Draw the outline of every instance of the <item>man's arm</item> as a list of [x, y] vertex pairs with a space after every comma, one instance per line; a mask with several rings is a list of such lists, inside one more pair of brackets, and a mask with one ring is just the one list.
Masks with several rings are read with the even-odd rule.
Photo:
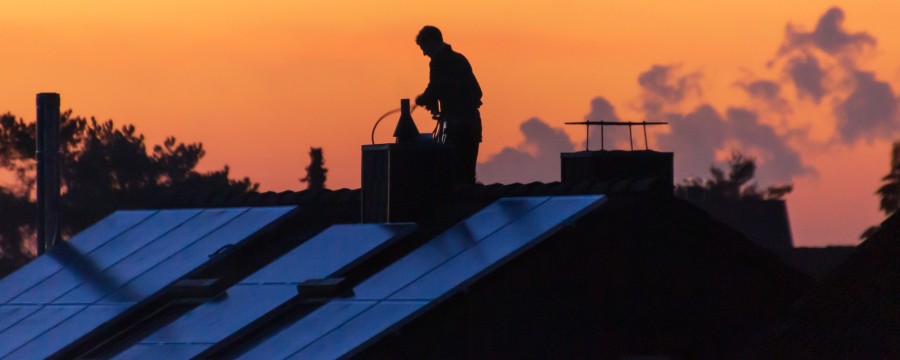
[[428, 65], [430, 66], [429, 83], [424, 92], [415, 99], [416, 105], [425, 106], [430, 111], [437, 109], [438, 103], [437, 89], [439, 81], [435, 67], [434, 60]]

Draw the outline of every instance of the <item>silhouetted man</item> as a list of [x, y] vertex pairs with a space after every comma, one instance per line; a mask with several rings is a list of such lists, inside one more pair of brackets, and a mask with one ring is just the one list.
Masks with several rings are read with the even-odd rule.
[[452, 50], [449, 44], [444, 43], [440, 30], [433, 26], [426, 26], [421, 29], [416, 38], [416, 42], [426, 56], [431, 57], [429, 83], [423, 94], [419, 95], [415, 101], [417, 105], [424, 106], [433, 112], [440, 108], [441, 120], [446, 123], [445, 134], [445, 143], [452, 147], [456, 158], [456, 182], [460, 184], [475, 184], [475, 169], [479, 144], [482, 139], [482, 127], [479, 109], [481, 102], [482, 92], [468, 60], [461, 54]]

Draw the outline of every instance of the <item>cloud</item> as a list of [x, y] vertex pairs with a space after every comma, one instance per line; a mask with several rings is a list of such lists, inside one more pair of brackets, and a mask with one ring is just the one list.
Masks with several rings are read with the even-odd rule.
[[[877, 78], [876, 74], [858, 69], [857, 62], [863, 52], [876, 46], [876, 39], [866, 32], [849, 32], [843, 28], [845, 15], [842, 9], [835, 7], [828, 10], [820, 17], [814, 30], [806, 31], [788, 23], [777, 57], [769, 66], [780, 65], [775, 71], [784, 75], [779, 81], [753, 79], [735, 82], [749, 97], [750, 104], [723, 104], [719, 109], [703, 102], [700, 72], [682, 73], [677, 65], [653, 65], [637, 76], [640, 89], [635, 116], [644, 120], [669, 122], [668, 132], [655, 131], [655, 149], [675, 152], [675, 177], [709, 176], [709, 166], [719, 163], [716, 157], [736, 150], [757, 159], [757, 178], [760, 184], [791, 181], [798, 176], [816, 174], [816, 170], [805, 164], [796, 146], [831, 145], [809, 138], [809, 132], [788, 120], [795, 108], [785, 95], [785, 89], [792, 86], [796, 90], [797, 100], [811, 100], [815, 105], [831, 104], [831, 113], [835, 118], [836, 141], [849, 142], [895, 136], [900, 114], [897, 95], [890, 84]], [[559, 153], [572, 151], [574, 147], [566, 133], [533, 117], [520, 125], [525, 140], [513, 147], [507, 147], [479, 165], [479, 177], [484, 182], [524, 182], [557, 180], [559, 175]], [[623, 121], [613, 104], [604, 97], [596, 97], [590, 101], [590, 111], [583, 119], [590, 121]], [[625, 128], [608, 127], [605, 132], [607, 149], [627, 147], [628, 136]], [[592, 149], [599, 149], [599, 126], [591, 130]], [[780, 120], [778, 129], [763, 120]], [[641, 138], [634, 147], [641, 148]]]
[[866, 32], [850, 33], [843, 28], [845, 12], [840, 7], [831, 7], [820, 17], [814, 30], [809, 32], [800, 30], [798, 26], [787, 24], [785, 32], [785, 38], [778, 51], [778, 57], [790, 56], [783, 70], [797, 90], [797, 96], [801, 99], [812, 99], [817, 105], [833, 90], [826, 87], [824, 81], [828, 78], [852, 82], [852, 74], [858, 70], [856, 63], [863, 51], [876, 46], [878, 40]]
[[640, 74], [638, 78], [638, 82], [641, 87], [643, 92], [642, 96], [643, 110], [650, 117], [654, 117], [659, 115], [663, 112], [665, 105], [674, 105], [682, 102], [690, 92], [696, 92], [698, 95], [702, 93], [699, 83], [702, 73], [696, 72], [681, 76], [674, 75], [677, 66], [673, 65], [653, 65], [650, 70]]
[[781, 92], [782, 88], [780, 84], [776, 82], [768, 80], [756, 80], [748, 83], [738, 82], [736, 85], [744, 89], [751, 98], [766, 104], [769, 109], [777, 113], [784, 114], [788, 114], [792, 112], [789, 102], [781, 96]]
[[702, 105], [692, 112], [685, 114], [671, 113], [666, 115], [671, 132], [657, 136], [657, 143], [662, 150], [674, 152], [675, 158], [676, 176], [682, 177], [707, 175], [710, 165], [715, 162], [715, 151], [724, 145], [726, 138], [726, 126], [724, 120], [712, 106]]
[[621, 121], [615, 110], [614, 106], [607, 100], [603, 97], [596, 97], [591, 100], [591, 112], [585, 116], [585, 121]]
[[[799, 98], [810, 98], [817, 104], [828, 97], [834, 105], [832, 111], [836, 121], [836, 141], [850, 143], [862, 139], [870, 141], [880, 138], [890, 138], [896, 136], [895, 123], [898, 119], [898, 100], [892, 87], [889, 83], [877, 79], [874, 73], [861, 70], [857, 63], [862, 52], [877, 45], [877, 40], [867, 32], [850, 33], [843, 28], [845, 14], [841, 8], [832, 7], [821, 16], [815, 29], [810, 32], [804, 32], [789, 24], [786, 31], [784, 42], [779, 50], [779, 55], [792, 54], [783, 70], [793, 82]], [[831, 88], [825, 86], [825, 79], [832, 79], [832, 84], [842, 84]], [[826, 67], [823, 62], [833, 64]]]
[[816, 48], [834, 56], [841, 54], [861, 52], [867, 46], [873, 46], [877, 43], [874, 37], [865, 32], [850, 33], [844, 30], [842, 25], [845, 18], [844, 11], [838, 7], [828, 9], [820, 18], [813, 32], [805, 32], [790, 24], [786, 25], [785, 40], [779, 50], [779, 54], [785, 54], [793, 50], [808, 48]]
[[656, 137], [660, 147], [665, 151], [675, 152], [676, 177], [708, 176], [709, 167], [716, 163], [716, 153], [737, 150], [745, 154], [756, 158], [758, 167], [757, 178], [762, 182], [788, 182], [792, 177], [816, 173], [813, 169], [803, 164], [799, 152], [790, 147], [785, 138], [778, 135], [773, 127], [760, 123], [758, 113], [748, 109], [733, 107], [727, 109], [724, 117], [711, 106], [705, 103], [688, 114], [669, 113], [667, 116], [672, 132]]
[[483, 183], [493, 183], [498, 182], [507, 183], [518, 182], [527, 183], [535, 181], [550, 182], [559, 180], [560, 172], [560, 152], [574, 152], [574, 145], [566, 133], [561, 129], [552, 127], [538, 118], [531, 118], [520, 124], [520, 130], [525, 137], [523, 141], [514, 147], [506, 147], [483, 163], [478, 164], [478, 179]]
[[863, 138], [869, 141], [883, 137], [892, 138], [895, 132], [895, 121], [897, 117], [898, 100], [891, 86], [887, 83], [876, 79], [874, 73], [859, 71], [855, 71], [853, 75], [854, 89], [846, 99], [839, 100], [834, 107], [834, 114], [837, 119], [837, 128], [842, 140], [850, 142]]
[[[615, 143], [620, 143], [625, 142], [627, 131], [624, 127], [606, 127], [602, 132], [599, 126], [591, 126], [590, 133], [590, 150], [597, 150], [602, 147], [606, 149], [612, 149], [616, 148]], [[597, 121], [618, 122], [623, 121], [616, 112], [615, 108], [608, 100], [603, 97], [595, 97], [591, 102], [591, 112], [584, 117], [585, 121]], [[581, 144], [586, 148], [588, 146]], [[605, 141], [610, 139], [610, 142]]]
[[814, 102], [818, 104], [826, 94], [826, 90], [823, 84], [826, 77], [826, 73], [820, 65], [818, 60], [812, 55], [805, 54], [791, 58], [785, 67], [785, 71], [792, 81], [797, 90], [797, 94], [799, 98], [811, 98]]
[[771, 101], [779, 97], [780, 89], [780, 85], [776, 82], [765, 80], [757, 80], [747, 84], [740, 84], [752, 97], [768, 101]]
[[790, 147], [784, 137], [778, 135], [772, 127], [761, 123], [756, 112], [742, 108], [730, 108], [725, 111], [728, 122], [728, 137], [734, 139], [745, 153], [756, 157], [758, 167], [757, 178], [765, 182], [789, 182], [793, 177], [816, 173], [816, 171], [802, 162], [799, 152]]
[[[702, 104], [688, 113], [677, 111], [662, 112], [657, 104], [672, 105], [682, 102], [687, 92], [694, 88], [699, 94], [701, 73], [694, 73], [680, 77], [671, 76], [671, 68], [655, 66], [638, 76], [644, 92], [642, 96], [645, 119], [668, 121], [670, 132], [656, 136], [656, 142], [661, 150], [674, 152], [676, 177], [708, 176], [709, 167], [716, 163], [716, 154], [736, 150], [757, 158], [758, 178], [764, 181], [789, 181], [792, 177], [812, 173], [812, 169], [803, 164], [799, 153], [791, 148], [784, 137], [778, 135], [773, 127], [762, 123], [758, 114], [751, 110], [732, 106], [727, 108], [724, 116], [709, 104]], [[753, 99], [762, 102], [779, 114], [785, 115], [791, 112], [790, 104], [781, 95], [781, 84], [768, 80], [755, 80], [735, 83]]]

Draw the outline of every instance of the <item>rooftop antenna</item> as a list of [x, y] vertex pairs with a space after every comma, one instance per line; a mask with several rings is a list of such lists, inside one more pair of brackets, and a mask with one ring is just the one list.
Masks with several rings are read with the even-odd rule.
[[642, 126], [645, 143], [645, 150], [649, 150], [646, 127], [649, 125], [667, 125], [667, 122], [649, 122], [645, 121], [639, 122], [621, 122], [599, 121], [585, 121], [581, 122], [566, 122], [565, 125], [584, 125], [586, 130], [586, 134], [585, 151], [589, 151], [589, 133], [590, 126], [599, 125], [601, 129], [601, 150], [605, 150], [605, 141], [604, 126], [628, 126], [631, 151], [634, 151], [632, 128], [634, 126]]

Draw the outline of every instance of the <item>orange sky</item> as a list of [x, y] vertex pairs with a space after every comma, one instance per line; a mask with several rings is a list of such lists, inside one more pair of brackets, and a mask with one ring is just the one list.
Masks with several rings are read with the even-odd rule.
[[[266, 190], [301, 189], [309, 146], [324, 146], [329, 188], [359, 187], [360, 145], [368, 143], [372, 124], [380, 114], [397, 107], [399, 99], [417, 96], [426, 84], [428, 62], [412, 41], [418, 28], [427, 23], [442, 28], [446, 40], [469, 58], [484, 90], [484, 141], [480, 154], [481, 161], [523, 140], [517, 125], [535, 115], [554, 127], [584, 118], [594, 97], [605, 96], [625, 120], [641, 120], [636, 107], [641, 91], [636, 78], [655, 64], [676, 65], [684, 72], [702, 72], [702, 100], [722, 111], [729, 105], [747, 105], [747, 98], [733, 83], [749, 76], [778, 80], [784, 75], [764, 65], [774, 58], [789, 22], [810, 29], [828, 8], [839, 5], [847, 14], [844, 26], [852, 32], [865, 31], [878, 39], [877, 48], [858, 65], [895, 87], [900, 86], [900, 38], [894, 36], [900, 3], [885, 1], [855, 1], [851, 2], [789, 1], [519, 1], [513, 2], [455, 1], [442, 4], [418, 1], [172, 1], [168, 0], [38, 1], [0, 3], [0, 42], [4, 51], [0, 59], [0, 109], [33, 121], [35, 93], [48, 91], [61, 93], [63, 108], [73, 108], [76, 114], [133, 123], [154, 145], [170, 134], [186, 142], [203, 142], [208, 152], [200, 167], [211, 170], [229, 164], [235, 176], [249, 176]], [[795, 192], [787, 197], [796, 244], [805, 245], [856, 244], [859, 232], [881, 220], [873, 194], [888, 167], [890, 140], [800, 150], [806, 164], [816, 169], [819, 175], [794, 178]], [[829, 104], [814, 105], [797, 101], [796, 113], [778, 130], [809, 129], [812, 139], [823, 142], [834, 136]], [[381, 127], [376, 139], [389, 142], [392, 124]], [[565, 129], [575, 143], [583, 141], [582, 129]], [[420, 114], [417, 119], [421, 131], [433, 125]]]

